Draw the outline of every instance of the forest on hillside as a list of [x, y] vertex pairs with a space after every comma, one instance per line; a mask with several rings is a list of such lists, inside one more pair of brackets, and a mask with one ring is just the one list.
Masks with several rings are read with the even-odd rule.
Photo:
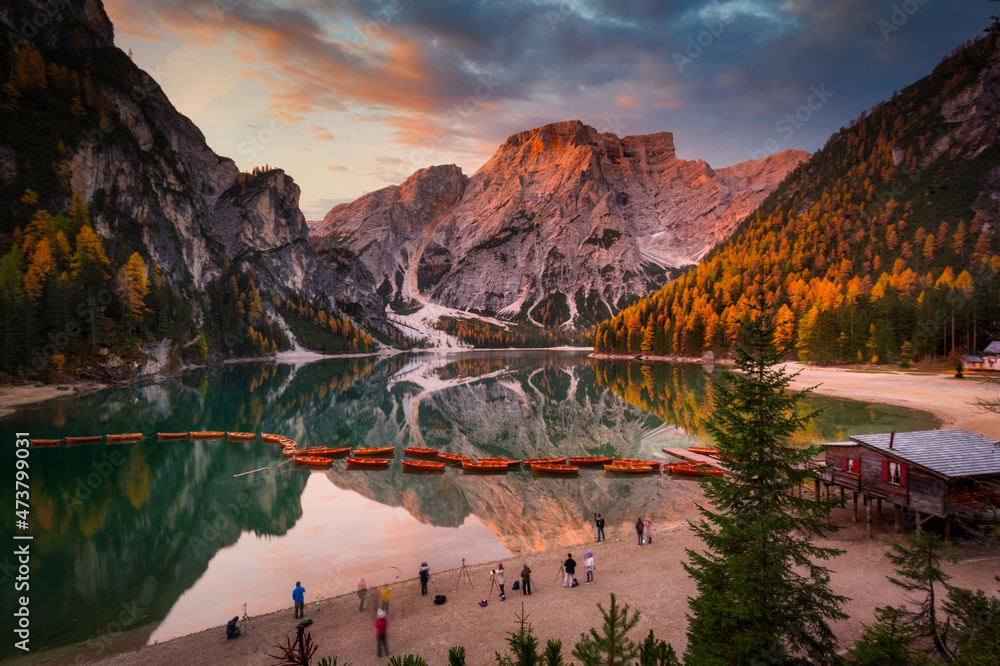
[[[790, 174], [730, 238], [682, 277], [596, 327], [593, 341], [596, 352], [699, 355], [708, 349], [726, 354], [755, 294], [755, 278], [763, 278], [766, 301], [778, 326], [777, 344], [786, 355], [815, 363], [852, 362], [901, 362], [980, 349], [1000, 332], [1000, 237], [995, 230], [996, 220], [978, 215], [973, 208], [990, 208], [988, 191], [1000, 191], [996, 169], [1000, 162], [997, 138], [998, 101], [995, 85], [1000, 81], [997, 31], [957, 48], [933, 73], [865, 113], [831, 137], [821, 150]], [[975, 98], [971, 110], [958, 106]]]

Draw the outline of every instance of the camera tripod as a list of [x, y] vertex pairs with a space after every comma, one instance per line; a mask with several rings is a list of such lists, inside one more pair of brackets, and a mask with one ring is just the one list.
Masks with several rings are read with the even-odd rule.
[[465, 558], [462, 558], [462, 565], [459, 571], [458, 579], [457, 579], [455, 591], [457, 592], [460, 584], [463, 579], [467, 580], [471, 587], [474, 587], [470, 576], [465, 563]]
[[498, 584], [495, 575], [495, 571], [490, 571], [490, 577], [491, 581], [490, 588], [488, 592], [488, 596], [492, 593], [494, 589], [498, 589]]
[[243, 626], [243, 630], [246, 631], [246, 628], [253, 625], [250, 617], [247, 612], [247, 602], [243, 602], [243, 613], [240, 622]]

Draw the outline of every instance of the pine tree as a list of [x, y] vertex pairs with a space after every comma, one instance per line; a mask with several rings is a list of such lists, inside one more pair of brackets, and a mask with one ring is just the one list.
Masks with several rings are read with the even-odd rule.
[[875, 610], [877, 622], [872, 625], [862, 625], [864, 630], [861, 636], [850, 650], [851, 662], [854, 666], [909, 666], [915, 662], [915, 655], [911, 654], [911, 649], [915, 639], [903, 619], [906, 614], [905, 609], [894, 607], [882, 607]]
[[686, 662], [701, 664], [783, 664], [790, 655], [806, 655], [818, 663], [836, 662], [836, 639], [827, 621], [847, 618], [840, 608], [847, 599], [831, 592], [829, 570], [815, 562], [830, 559], [843, 551], [813, 545], [812, 538], [835, 530], [826, 518], [831, 504], [794, 497], [791, 490], [814, 476], [807, 466], [821, 451], [815, 446], [791, 447], [787, 440], [810, 418], [797, 416], [796, 407], [803, 395], [786, 393], [792, 377], [774, 365], [782, 360], [773, 344], [774, 326], [758, 305], [749, 321], [744, 320], [740, 329], [745, 342], [735, 348], [736, 373], [728, 373], [724, 382], [714, 383], [714, 409], [705, 425], [716, 442], [722, 463], [728, 468], [730, 476], [705, 478], [705, 490], [710, 508], [699, 508], [704, 520], [692, 528], [709, 549], [704, 553], [687, 550], [690, 561], [684, 567], [697, 583], [698, 595], [691, 599]]
[[640, 620], [638, 609], [629, 617], [630, 605], [618, 606], [615, 594], [611, 593], [608, 611], [598, 602], [598, 607], [603, 617], [602, 634], [594, 628], [590, 628], [590, 635], [582, 634], [572, 653], [584, 666], [625, 666], [638, 656], [639, 647], [626, 635]]

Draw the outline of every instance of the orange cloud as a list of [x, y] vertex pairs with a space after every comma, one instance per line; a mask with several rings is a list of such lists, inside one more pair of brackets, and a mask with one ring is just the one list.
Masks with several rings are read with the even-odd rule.
[[327, 169], [332, 172], [349, 171], [348, 167], [340, 165], [327, 165]]
[[674, 100], [662, 100], [654, 102], [654, 106], [658, 108], [665, 109], [670, 109], [679, 108], [681, 105], [680, 101]]
[[314, 133], [313, 140], [335, 141], [335, 136], [330, 131], [323, 127], [319, 126], [310, 126], [305, 129]]
[[631, 95], [627, 96], [617, 97], [617, 106], [630, 109], [635, 108], [637, 101], [635, 95]]

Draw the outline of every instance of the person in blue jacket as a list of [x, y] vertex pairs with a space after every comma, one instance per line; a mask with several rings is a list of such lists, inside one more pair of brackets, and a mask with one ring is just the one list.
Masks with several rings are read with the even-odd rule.
[[304, 617], [304, 596], [305, 588], [302, 586], [300, 581], [296, 581], [296, 586], [293, 591], [292, 596], [295, 606], [295, 618]]

